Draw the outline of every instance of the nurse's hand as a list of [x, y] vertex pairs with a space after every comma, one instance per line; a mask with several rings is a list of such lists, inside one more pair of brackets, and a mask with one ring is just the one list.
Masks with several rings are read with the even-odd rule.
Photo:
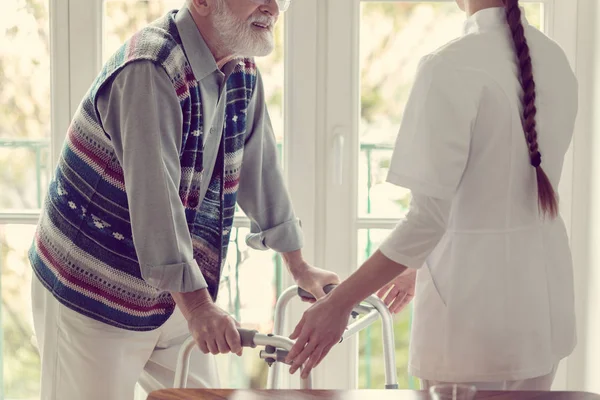
[[413, 269], [407, 269], [405, 272], [399, 275], [377, 292], [377, 296], [381, 298], [388, 307], [391, 313], [395, 314], [401, 312], [412, 300], [414, 296], [417, 270]]
[[319, 300], [306, 311], [290, 337], [292, 339], [296, 339], [296, 342], [290, 351], [286, 359], [287, 364], [291, 362], [290, 373], [294, 374], [302, 365], [303, 367], [301, 378], [307, 378], [311, 370], [319, 364], [335, 344], [339, 343], [341, 339], [348, 322], [352, 307], [348, 308], [335, 303], [330, 295]]

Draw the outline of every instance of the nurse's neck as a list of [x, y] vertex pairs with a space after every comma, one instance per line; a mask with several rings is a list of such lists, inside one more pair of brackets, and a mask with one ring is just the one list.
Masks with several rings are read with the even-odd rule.
[[478, 12], [484, 9], [491, 8], [504, 7], [504, 4], [502, 0], [463, 0], [465, 14], [469, 17]]

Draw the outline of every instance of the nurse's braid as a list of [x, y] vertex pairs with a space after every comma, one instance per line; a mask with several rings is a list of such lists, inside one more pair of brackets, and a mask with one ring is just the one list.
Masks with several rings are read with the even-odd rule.
[[520, 81], [523, 92], [522, 100], [523, 106], [523, 114], [522, 118], [526, 141], [528, 146], [530, 161], [531, 165], [536, 169], [539, 207], [543, 215], [549, 215], [552, 219], [557, 215], [558, 209], [557, 198], [551, 183], [541, 166], [542, 157], [539, 150], [535, 119], [537, 110], [535, 105], [536, 93], [529, 47], [525, 38], [523, 25], [521, 21], [521, 13], [518, 0], [504, 0], [507, 21], [511, 31], [520, 71]]

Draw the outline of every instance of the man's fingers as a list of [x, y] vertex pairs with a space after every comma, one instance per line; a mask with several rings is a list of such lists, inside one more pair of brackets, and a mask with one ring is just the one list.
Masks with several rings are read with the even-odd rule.
[[208, 349], [211, 354], [215, 355], [219, 354], [219, 350], [216, 342], [215, 339], [209, 339], [206, 341]]
[[231, 350], [230, 346], [228, 344], [225, 336], [227, 331], [225, 331], [222, 335], [218, 335], [215, 339], [219, 353], [222, 354], [226, 354], [230, 352]]
[[205, 354], [209, 354], [210, 352], [207, 345], [205, 340], [200, 340], [202, 341], [197, 341], [198, 348], [199, 348], [201, 352]]
[[241, 345], [241, 339], [239, 333], [235, 327], [229, 327], [225, 333], [225, 339], [229, 347], [233, 353], [238, 355], [238, 356], [242, 354], [243, 349]]
[[311, 290], [311, 294], [317, 299], [319, 299], [325, 296], [326, 295], [322, 287], [318, 287], [316, 288]]

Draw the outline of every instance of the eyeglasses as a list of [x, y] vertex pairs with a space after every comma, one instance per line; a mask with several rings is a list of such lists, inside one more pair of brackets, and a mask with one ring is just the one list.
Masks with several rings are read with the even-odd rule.
[[271, 3], [273, 1], [277, 1], [279, 8], [280, 12], [285, 12], [289, 7], [292, 1], [293, 0], [250, 0], [254, 3], [260, 5], [267, 5]]

